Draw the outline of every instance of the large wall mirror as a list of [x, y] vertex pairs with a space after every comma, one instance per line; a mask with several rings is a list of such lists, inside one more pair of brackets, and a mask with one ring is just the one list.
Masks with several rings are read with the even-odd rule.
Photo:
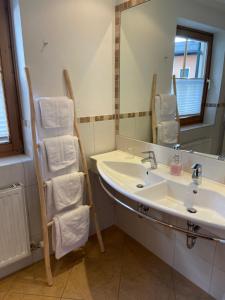
[[117, 126], [118, 134], [136, 139], [161, 144], [172, 148], [178, 142], [184, 150], [206, 153], [222, 159], [225, 154], [225, 23], [225, 2], [221, 0], [145, 0], [141, 1], [130, 1], [116, 7], [116, 102]]

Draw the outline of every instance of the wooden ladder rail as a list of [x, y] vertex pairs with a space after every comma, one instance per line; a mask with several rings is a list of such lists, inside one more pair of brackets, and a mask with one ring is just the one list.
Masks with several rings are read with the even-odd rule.
[[[178, 104], [177, 103], [176, 112], [176, 119], [178, 123], [178, 145], [180, 142], [180, 127], [181, 129], [179, 114], [178, 108]], [[177, 88], [176, 81], [176, 77], [174, 74], [172, 78], [173, 82], [173, 92], [176, 97], [177, 97]]]
[[[46, 276], [48, 285], [51, 286], [53, 285], [53, 279], [50, 260], [50, 254], [49, 235], [48, 228], [53, 225], [53, 221], [48, 222], [46, 210], [45, 193], [45, 184], [42, 179], [41, 170], [38, 153], [39, 145], [37, 144], [36, 133], [36, 121], [35, 114], [34, 99], [31, 78], [29, 68], [25, 66], [25, 71], [28, 85], [29, 93], [29, 98], [31, 119], [32, 141], [33, 149], [34, 163], [38, 186], [39, 196], [40, 200], [41, 218], [43, 237], [43, 247], [45, 266]], [[80, 137], [80, 135], [77, 123], [76, 114], [74, 116], [74, 132], [78, 139], [82, 164], [85, 175], [85, 179], [87, 187], [88, 201], [93, 215], [96, 232], [101, 252], [105, 251], [101, 233], [94, 204], [89, 174], [83, 146]], [[67, 70], [63, 70], [63, 73], [69, 97], [74, 101], [74, 112], [75, 110], [75, 99], [70, 78]]]
[[49, 238], [48, 229], [48, 223], [46, 211], [45, 194], [44, 185], [41, 174], [41, 169], [39, 161], [38, 152], [38, 146], [36, 138], [36, 126], [34, 102], [33, 92], [30, 74], [29, 68], [25, 66], [25, 71], [27, 79], [28, 86], [29, 92], [29, 98], [31, 118], [32, 141], [33, 147], [33, 153], [35, 170], [37, 179], [39, 195], [40, 200], [41, 218], [42, 223], [43, 241], [43, 247], [45, 266], [47, 282], [49, 286], [53, 286], [53, 278], [51, 269], [50, 256]]
[[156, 114], [155, 105], [155, 101], [157, 86], [157, 74], [154, 74], [153, 77], [151, 93], [151, 105], [150, 110], [152, 113], [152, 142], [155, 144], [157, 144], [157, 131]]
[[73, 90], [71, 81], [68, 70], [64, 69], [63, 72], [64, 77], [68, 95], [74, 102], [74, 114], [75, 112], [74, 119], [74, 129], [75, 133], [78, 138], [82, 165], [84, 173], [86, 174], [85, 179], [86, 182], [88, 199], [91, 210], [92, 213], [97, 236], [100, 248], [100, 251], [103, 253], [105, 250], [103, 241], [97, 216], [95, 206], [93, 201], [93, 197], [91, 185], [88, 168], [87, 162], [86, 160], [84, 148], [80, 137], [80, 134], [77, 122], [75, 107], [75, 96]]

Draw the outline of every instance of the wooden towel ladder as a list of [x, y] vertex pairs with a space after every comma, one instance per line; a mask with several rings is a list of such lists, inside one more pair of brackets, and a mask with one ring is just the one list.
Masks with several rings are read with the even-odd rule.
[[[50, 261], [49, 234], [49, 227], [53, 226], [53, 221], [48, 222], [47, 217], [45, 195], [45, 187], [46, 185], [42, 178], [41, 168], [40, 163], [38, 152], [39, 145], [37, 144], [36, 131], [36, 122], [33, 92], [30, 73], [29, 68], [25, 66], [25, 70], [29, 91], [30, 106], [31, 116], [31, 121], [32, 139], [34, 155], [34, 163], [38, 186], [40, 200], [41, 216], [43, 236], [43, 247], [45, 264], [46, 276], [48, 285], [51, 286], [53, 285], [53, 279]], [[77, 122], [76, 114], [74, 114], [74, 133], [77, 137], [79, 142], [79, 146], [81, 159], [82, 168], [85, 175], [85, 181], [87, 189], [87, 193], [88, 203], [91, 209], [93, 217], [101, 253], [105, 251], [101, 233], [94, 204], [90, 180], [87, 163], [83, 146], [81, 140]], [[74, 101], [74, 112], [75, 110], [75, 98], [68, 70], [63, 70], [63, 74], [67, 90], [68, 97]]]

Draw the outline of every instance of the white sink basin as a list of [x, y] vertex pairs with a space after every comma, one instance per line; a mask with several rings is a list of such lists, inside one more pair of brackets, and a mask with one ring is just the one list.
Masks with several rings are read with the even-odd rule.
[[[225, 197], [220, 193], [203, 188], [199, 188], [196, 195], [193, 191], [194, 188], [193, 185], [185, 185], [168, 180], [150, 188], [147, 187], [140, 191], [136, 192], [133, 198], [144, 203], [149, 206], [155, 206], [153, 207], [168, 213], [194, 221], [217, 227], [225, 226]], [[195, 213], [191, 213], [189, 209], [194, 209], [197, 211]]]
[[[202, 183], [198, 190], [197, 194], [193, 193], [193, 189], [191, 174], [186, 173], [178, 177], [170, 175], [168, 166], [158, 164], [158, 170], [151, 170], [149, 163], [142, 165], [140, 157], [132, 157], [126, 153], [119, 151], [112, 152], [92, 157], [97, 161], [97, 169], [101, 176], [109, 185], [122, 194], [135, 201], [156, 209], [194, 222], [197, 224], [204, 224], [216, 228], [225, 229], [225, 185], [214, 182], [204, 178]], [[189, 213], [188, 208], [196, 209], [196, 213]], [[138, 184], [144, 185], [142, 188], [138, 188]]]
[[132, 162], [114, 161], [106, 160], [102, 160], [100, 168], [103, 179], [105, 175], [109, 175], [114, 181], [118, 182], [119, 185], [123, 186], [125, 185], [132, 190], [138, 190], [137, 185], [150, 186], [154, 185], [160, 182], [164, 181], [165, 180], [161, 177], [149, 171], [148, 167], [147, 169], [143, 164]]

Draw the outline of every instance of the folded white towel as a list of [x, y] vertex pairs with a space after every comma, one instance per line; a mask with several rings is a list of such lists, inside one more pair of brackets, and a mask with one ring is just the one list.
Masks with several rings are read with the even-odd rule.
[[38, 98], [39, 102], [41, 115], [42, 127], [45, 128], [61, 128], [70, 127], [73, 122], [74, 116], [74, 107], [73, 100], [70, 99], [66, 97], [46, 97], [42, 98]]
[[81, 206], [74, 210], [69, 211], [60, 215], [56, 215], [53, 220], [54, 222], [52, 235], [52, 239], [53, 249], [55, 252], [56, 259], [58, 259], [75, 249], [84, 246], [88, 239], [89, 231], [89, 206], [85, 206], [81, 205]]
[[35, 98], [34, 105], [35, 109], [36, 121], [36, 127], [38, 142], [40, 142], [45, 138], [61, 136], [68, 135], [73, 135], [74, 133], [74, 128], [73, 119], [72, 121], [70, 125], [71, 126], [59, 128], [43, 128], [42, 122], [41, 111], [40, 112], [39, 98]]
[[178, 135], [179, 125], [177, 121], [173, 120], [171, 121], [166, 121], [159, 123], [157, 128], [158, 132], [158, 144], [176, 144], [178, 141]]
[[77, 151], [78, 138], [76, 137], [67, 135], [67, 136], [48, 138], [43, 140], [46, 150], [48, 165], [50, 171], [53, 172], [63, 169], [71, 165], [76, 163], [78, 154]]
[[[41, 167], [41, 171], [44, 182], [45, 181], [52, 179], [53, 177], [60, 176], [67, 174], [69, 174], [75, 172], [79, 172], [79, 161], [77, 158], [77, 161], [73, 164], [63, 169], [61, 169], [56, 172], [52, 172], [49, 170], [47, 156], [45, 144], [42, 142], [43, 143], [39, 143], [39, 152]], [[77, 155], [77, 157], [79, 157], [79, 147], [78, 143], [75, 142], [76, 151]]]
[[156, 110], [157, 122], [172, 120], [176, 117], [177, 111], [177, 100], [175, 95], [163, 94], [155, 97], [156, 106], [155, 104]]
[[72, 205], [76, 205], [77, 203], [82, 202], [83, 195], [83, 191], [84, 173], [80, 172], [76, 172], [76, 173], [69, 174], [52, 178], [53, 190], [54, 201], [56, 210], [60, 211]]

